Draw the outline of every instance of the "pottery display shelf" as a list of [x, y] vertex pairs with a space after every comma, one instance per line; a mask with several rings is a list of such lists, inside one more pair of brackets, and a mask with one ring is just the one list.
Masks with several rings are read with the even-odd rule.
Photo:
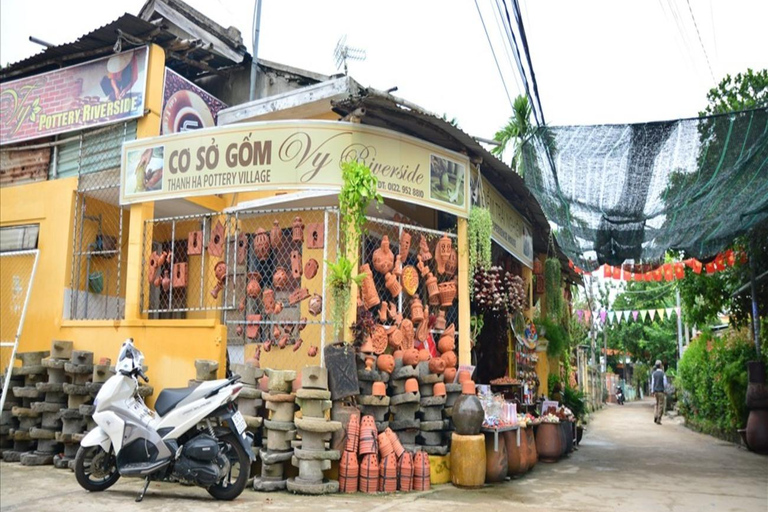
[[510, 431], [514, 431], [516, 436], [516, 446], [520, 448], [521, 438], [520, 439], [521, 433], [520, 429], [518, 425], [513, 425], [515, 426], [510, 426], [494, 428], [481, 428], [481, 432], [493, 435], [493, 450], [498, 452], [499, 448], [499, 434]]
[[18, 426], [9, 433], [14, 442], [13, 449], [4, 453], [4, 460], [11, 462], [19, 462], [22, 456], [33, 453], [37, 448], [38, 444], [37, 440], [31, 437], [32, 432], [41, 428], [42, 420], [41, 413], [31, 408], [32, 403], [38, 401], [45, 394], [37, 389], [36, 384], [45, 382], [47, 375], [46, 368], [42, 364], [42, 360], [50, 354], [46, 351], [39, 352], [18, 353], [16, 358], [22, 360], [22, 366], [12, 368], [12, 376], [23, 377], [22, 385], [12, 387], [11, 391], [16, 399], [20, 400], [20, 404], [12, 407], [12, 416], [17, 419]]
[[[358, 398], [358, 407], [363, 415], [371, 415], [375, 418], [377, 430], [382, 431], [389, 426], [388, 415], [389, 415], [390, 397], [385, 395], [383, 396], [374, 396], [373, 386], [375, 382], [380, 382], [385, 385], [390, 382], [391, 376], [389, 373], [379, 370], [376, 365], [377, 359], [375, 355], [361, 353], [357, 355], [357, 365], [358, 379], [360, 386], [360, 395]], [[366, 368], [366, 359], [368, 359], [370, 368]]]
[[257, 433], [263, 422], [262, 416], [259, 412], [263, 405], [262, 392], [258, 385], [258, 381], [264, 374], [263, 370], [250, 364], [232, 364], [231, 368], [233, 372], [241, 377], [240, 382], [243, 386], [236, 400], [238, 411], [242, 414], [246, 424], [246, 431], [253, 433], [254, 443], [258, 438]]
[[287, 482], [284, 472], [284, 463], [291, 460], [294, 454], [292, 443], [296, 435], [296, 429], [294, 421], [295, 403], [295, 395], [291, 393], [292, 383], [296, 377], [296, 372], [287, 370], [281, 371], [265, 369], [268, 379], [268, 393], [262, 394], [262, 398], [266, 403], [266, 408], [269, 412], [270, 418], [263, 421], [265, 439], [259, 452], [260, 458], [262, 462], [261, 475], [254, 478], [253, 485], [255, 491], [268, 492], [286, 489]]
[[418, 367], [403, 364], [402, 359], [398, 358], [395, 362], [395, 368], [391, 376], [389, 389], [390, 395], [390, 410], [393, 415], [389, 425], [406, 449], [413, 452], [419, 449], [416, 438], [420, 431], [421, 420], [417, 417], [420, 407], [421, 396], [417, 378], [419, 374]]
[[287, 489], [293, 493], [318, 495], [339, 492], [339, 481], [324, 479], [323, 471], [331, 468], [331, 461], [340, 460], [340, 451], [329, 449], [328, 444], [332, 433], [342, 429], [342, 422], [326, 420], [326, 411], [331, 408], [331, 394], [328, 388], [327, 369], [317, 366], [309, 366], [302, 369], [302, 386], [296, 393], [296, 401], [300, 408], [301, 417], [294, 420], [300, 439], [292, 442], [294, 453], [291, 460], [293, 465], [298, 468], [300, 475], [287, 479]]
[[443, 374], [430, 373], [428, 361], [423, 361], [418, 364], [418, 378], [420, 393], [419, 415], [420, 417], [419, 432], [416, 439], [418, 445], [430, 455], [446, 455], [449, 451], [449, 441], [446, 434], [449, 434], [449, 421], [443, 418], [443, 411], [445, 407], [446, 395], [434, 396], [434, 388], [436, 383], [443, 383]]

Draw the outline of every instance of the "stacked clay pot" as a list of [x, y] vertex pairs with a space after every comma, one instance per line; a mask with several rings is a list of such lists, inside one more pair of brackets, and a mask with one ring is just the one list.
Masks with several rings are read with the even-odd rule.
[[339, 480], [339, 490], [343, 493], [355, 493], [358, 489], [359, 468], [358, 457], [358, 452], [360, 436], [360, 414], [351, 414], [347, 428], [347, 437], [344, 450], [340, 459]]

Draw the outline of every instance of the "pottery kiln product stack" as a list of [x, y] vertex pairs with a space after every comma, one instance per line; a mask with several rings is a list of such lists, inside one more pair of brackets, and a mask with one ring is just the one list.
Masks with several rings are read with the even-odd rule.
[[[443, 417], [443, 411], [446, 399], [442, 373], [433, 373], [436, 371], [443, 372], [443, 366], [439, 358], [428, 362], [420, 362], [418, 366], [419, 373], [420, 403], [420, 419], [419, 432], [416, 439], [422, 449], [431, 455], [446, 455], [448, 451], [448, 443], [443, 432], [448, 430], [449, 424]], [[434, 363], [441, 363], [438, 369]], [[438, 396], [433, 392], [438, 389]]]
[[247, 363], [245, 364], [234, 364], [230, 366], [234, 373], [241, 376], [240, 382], [243, 386], [236, 400], [237, 405], [246, 422], [247, 430], [254, 435], [254, 442], [256, 443], [258, 438], [257, 434], [259, 429], [262, 425], [262, 416], [259, 411], [263, 407], [262, 392], [258, 385], [258, 380], [263, 377], [264, 371], [257, 367]]
[[287, 480], [287, 489], [292, 492], [303, 494], [325, 494], [339, 491], [339, 481], [324, 479], [323, 471], [330, 469], [332, 460], [339, 460], [341, 453], [337, 450], [329, 450], [327, 445], [333, 432], [343, 429], [341, 422], [327, 420], [325, 416], [331, 405], [326, 369], [318, 366], [304, 367], [302, 373], [302, 386], [296, 393], [296, 399], [301, 411], [301, 417], [294, 420], [301, 440], [293, 441], [294, 451], [291, 463], [299, 469], [299, 476]]
[[343, 493], [355, 493], [358, 489], [359, 467], [358, 458], [358, 454], [360, 435], [360, 414], [355, 413], [350, 416], [346, 431], [346, 437], [345, 448], [341, 455], [339, 470], [339, 491]]
[[19, 353], [16, 357], [22, 361], [22, 366], [12, 368], [12, 376], [23, 376], [23, 385], [11, 388], [15, 397], [21, 400], [21, 404], [11, 408], [12, 416], [18, 419], [18, 427], [8, 433], [13, 437], [14, 443], [13, 449], [4, 453], [4, 459], [9, 462], [19, 462], [22, 454], [32, 452], [37, 446], [36, 440], [31, 438], [32, 429], [40, 427], [42, 422], [41, 414], [31, 408], [32, 401], [37, 401], [44, 394], [35, 387], [39, 383], [45, 382], [47, 370], [42, 364], [42, 359], [48, 356], [50, 352], [35, 352]]
[[293, 453], [292, 442], [296, 434], [294, 421], [295, 401], [295, 395], [291, 394], [292, 382], [296, 376], [295, 371], [280, 371], [265, 369], [268, 379], [268, 393], [262, 395], [266, 403], [267, 410], [271, 412], [269, 419], [265, 419], [263, 423], [265, 440], [259, 453], [262, 463], [261, 476], [254, 478], [254, 490], [268, 492], [286, 489], [286, 480], [284, 476], [284, 463], [292, 459]]
[[[416, 438], [420, 428], [420, 421], [417, 417], [420, 407], [421, 396], [419, 392], [418, 380], [412, 376], [406, 379], [396, 379], [392, 382], [397, 384], [393, 386], [394, 395], [390, 399], [390, 409], [393, 414], [393, 419], [390, 423], [390, 428], [395, 431], [404, 447], [410, 451], [416, 451], [417, 447]], [[413, 368], [408, 366], [402, 366], [402, 374], [396, 369], [394, 375], [408, 375]], [[402, 387], [399, 385], [402, 380]]]
[[47, 372], [47, 382], [36, 383], [37, 389], [45, 395], [44, 401], [31, 403], [32, 411], [39, 412], [42, 418], [41, 427], [30, 430], [30, 437], [37, 440], [37, 450], [21, 455], [20, 461], [24, 465], [45, 465], [54, 463], [56, 454], [60, 451], [59, 439], [62, 423], [59, 417], [59, 411], [66, 406], [67, 396], [64, 392], [63, 388], [65, 381], [65, 364], [69, 362], [72, 353], [73, 341], [52, 341], [51, 355], [41, 361]]
[[197, 359], [195, 360], [196, 378], [189, 381], [189, 386], [196, 386], [205, 381], [216, 380], [219, 366], [219, 362], [212, 360]]
[[[87, 351], [73, 351], [70, 360], [64, 367], [68, 382], [64, 384], [64, 391], [68, 397], [66, 407], [59, 410], [63, 425], [59, 438], [65, 443], [64, 458], [57, 458], [57, 467], [63, 467], [68, 465], [69, 461], [73, 460], [79, 445], [74, 439], [75, 434], [83, 434], [86, 430], [87, 421], [80, 411], [80, 406], [92, 404], [93, 398], [89, 392], [88, 386], [92, 380], [94, 370], [93, 359], [93, 352]], [[89, 412], [86, 407], [85, 412]]]
[[[19, 423], [18, 418], [13, 416], [12, 407], [22, 407], [22, 402], [20, 398], [14, 396], [13, 392], [9, 391], [7, 394], [5, 403], [3, 405], [3, 409], [0, 413], [0, 457], [7, 451], [13, 451], [14, 441], [12, 435], [12, 431], [18, 429]], [[24, 383], [24, 377], [19, 375], [17, 376], [12, 376], [9, 382], [9, 390], [11, 390], [15, 387], [22, 387]], [[4, 384], [5, 382], [5, 375], [0, 376]]]
[[[388, 416], [390, 401], [386, 394], [386, 385], [390, 380], [390, 373], [389, 373], [378, 368], [378, 357], [372, 354], [366, 354], [362, 353], [357, 356], [358, 379], [360, 386], [360, 395], [358, 398], [358, 406], [363, 414], [368, 414], [373, 415], [377, 423], [377, 429], [382, 430], [388, 427]], [[382, 396], [381, 389], [384, 384], [384, 393]]]

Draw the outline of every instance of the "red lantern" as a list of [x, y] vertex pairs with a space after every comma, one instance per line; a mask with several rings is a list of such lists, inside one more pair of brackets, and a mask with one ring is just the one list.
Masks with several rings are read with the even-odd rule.
[[701, 273], [703, 265], [699, 260], [693, 258], [692, 263], [692, 268], [694, 272], [694, 273], [699, 274]]
[[725, 258], [728, 265], [730, 266], [734, 266], [736, 261], [736, 258], [735, 253], [732, 249], [728, 249], [725, 254]]
[[621, 279], [621, 268], [619, 267], [611, 267], [612, 274], [612, 278], [615, 279]]
[[610, 278], [612, 275], [612, 269], [610, 265], [604, 264], [603, 267], [604, 274], [604, 278]]
[[671, 264], [667, 263], [663, 265], [663, 269], [664, 279], [667, 281], [671, 281], [674, 279], [673, 268]]
[[716, 266], [714, 261], [710, 262], [705, 265], [707, 273], [710, 274], [714, 274], [716, 271]]
[[675, 274], [676, 279], [683, 279], [685, 276], [684, 264], [679, 262], [674, 264], [674, 268]]
[[654, 279], [657, 283], [658, 282], [662, 281], [663, 277], [662, 268], [658, 268], [653, 272], [654, 274]]

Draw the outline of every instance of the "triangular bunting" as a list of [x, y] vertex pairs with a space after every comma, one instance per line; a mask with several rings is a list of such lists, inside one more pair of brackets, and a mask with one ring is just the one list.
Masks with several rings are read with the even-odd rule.
[[650, 315], [651, 321], [654, 321], [656, 312], [656, 310], [651, 309], [650, 311], [649, 309], [649, 313]]
[[600, 317], [601, 323], [605, 324], [607, 312], [604, 310], [603, 309], [600, 313]]
[[608, 314], [609, 322], [612, 323], [613, 323], [615, 315], [615, 312], [613, 311], [609, 311]]
[[644, 322], [646, 319], [648, 312], [647, 310], [641, 310], [640, 312], [642, 321]]
[[628, 321], [629, 319], [630, 312], [629, 310], [625, 310], [624, 312], [623, 310], [623, 316], [625, 321]]
[[663, 308], [658, 308], [660, 309], [656, 309], [656, 311], [659, 316], [660, 320], [663, 320], [665, 311]]
[[637, 321], [638, 316], [639, 312], [638, 310], [633, 310], [632, 312], [632, 316], [634, 321]]
[[674, 310], [674, 308], [669, 307], [671, 308], [666, 308], [666, 311], [665, 309], [668, 318], [671, 318], [672, 314], [672, 313]]

